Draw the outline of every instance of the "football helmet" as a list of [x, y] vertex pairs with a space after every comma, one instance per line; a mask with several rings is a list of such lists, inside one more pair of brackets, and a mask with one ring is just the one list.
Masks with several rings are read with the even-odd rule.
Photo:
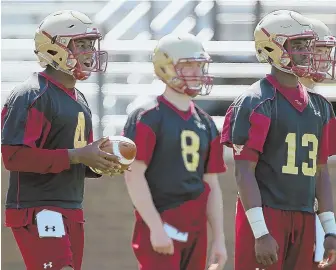
[[[53, 13], [47, 16], [41, 23], [37, 29], [35, 35], [35, 49], [34, 51], [37, 56], [42, 67], [50, 66], [56, 69], [73, 76], [78, 80], [84, 80], [88, 78], [92, 72], [105, 72], [107, 66], [108, 56], [107, 51], [100, 51], [100, 42], [102, 37], [97, 28], [93, 26], [91, 19], [81, 12], [70, 10], [61, 10]], [[75, 44], [76, 40], [91, 40], [89, 49], [84, 49], [78, 50]]]
[[260, 62], [267, 62], [278, 69], [284, 72], [296, 75], [298, 77], [306, 77], [312, 75], [315, 71], [313, 67], [313, 48], [316, 35], [312, 29], [311, 23], [309, 19], [296, 12], [288, 10], [279, 10], [270, 13], [261, 20], [256, 27], [254, 33], [255, 46], [257, 57]]
[[[192, 34], [179, 35], [169, 34], [159, 40], [152, 56], [152, 60], [156, 76], [161, 79], [164, 83], [177, 92], [186, 94], [193, 97], [199, 95], [208, 95], [212, 89], [213, 83], [213, 77], [208, 74], [209, 65], [212, 61], [208, 53], [206, 53], [201, 42]], [[199, 74], [185, 75], [183, 70], [186, 66], [194, 64], [199, 65]]]
[[313, 31], [317, 34], [317, 40], [315, 41], [314, 60], [315, 68], [318, 72], [312, 78], [315, 82], [320, 82], [326, 79], [336, 80], [335, 79], [336, 54], [335, 50], [336, 44], [336, 37], [332, 35], [330, 29], [322, 21], [315, 19], [310, 19], [312, 24]]

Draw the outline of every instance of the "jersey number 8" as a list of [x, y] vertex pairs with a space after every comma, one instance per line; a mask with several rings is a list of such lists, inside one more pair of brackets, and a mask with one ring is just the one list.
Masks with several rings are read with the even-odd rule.
[[197, 170], [199, 163], [200, 156], [199, 152], [200, 146], [200, 139], [198, 135], [193, 131], [189, 130], [183, 130], [181, 134], [181, 143], [182, 155], [185, 167], [190, 172], [194, 172]]

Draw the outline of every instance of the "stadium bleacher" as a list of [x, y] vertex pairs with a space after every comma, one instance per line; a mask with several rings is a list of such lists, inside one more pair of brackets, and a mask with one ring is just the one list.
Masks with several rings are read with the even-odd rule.
[[[83, 0], [55, 1], [48, 0], [32, 1], [6, 1], [2, 2], [2, 61], [1, 66], [2, 70], [1, 95], [2, 105], [10, 90], [17, 84], [25, 79], [33, 72], [42, 70], [35, 61], [35, 56], [33, 52], [33, 36], [36, 28], [43, 17], [50, 13], [60, 9], [77, 9], [94, 18], [106, 36], [105, 40], [101, 47], [109, 52], [110, 60], [107, 71], [103, 77], [104, 85], [98, 86], [99, 78], [95, 75], [85, 82], [78, 83], [78, 88], [85, 93], [94, 113], [95, 128], [100, 130], [94, 134], [109, 134], [118, 133], [125, 121], [128, 111], [151, 96], [159, 94], [163, 91], [163, 84], [157, 81], [153, 75], [153, 70], [149, 56], [152, 52], [158, 38], [172, 31], [181, 31], [187, 29], [203, 38], [205, 48], [217, 62], [210, 65], [210, 72], [219, 78], [210, 95], [206, 97], [198, 97], [197, 100], [212, 102], [225, 101], [230, 102], [247, 87], [246, 78], [255, 81], [264, 76], [270, 69], [268, 65], [256, 63], [252, 38], [253, 29], [257, 18], [255, 11], [255, 1], [238, 0], [232, 1], [187, 1], [178, 4], [168, 1], [136, 1], [116, 0], [112, 1], [102, 0], [97, 1]], [[313, 18], [321, 19], [336, 33], [336, 1], [311, 1], [299, 0], [281, 1], [266, 0], [262, 2], [262, 12], [259, 16], [276, 9], [283, 9], [289, 7]], [[317, 90], [332, 101], [336, 101], [336, 96], [333, 92], [334, 86], [320, 86]], [[128, 15], [135, 10], [143, 13], [136, 21], [130, 19]], [[169, 19], [163, 17], [164, 11], [174, 10], [175, 15]], [[184, 19], [191, 15], [199, 19], [193, 24]], [[222, 116], [214, 119], [220, 128], [223, 120]], [[209, 41], [214, 37], [220, 41]], [[123, 109], [112, 108], [117, 105]], [[101, 89], [103, 95], [98, 95]], [[104, 110], [98, 110], [103, 105]]]

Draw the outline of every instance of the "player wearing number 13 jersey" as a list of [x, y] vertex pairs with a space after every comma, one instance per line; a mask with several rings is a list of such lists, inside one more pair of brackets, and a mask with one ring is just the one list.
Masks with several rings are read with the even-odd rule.
[[332, 106], [324, 97], [310, 92], [298, 81], [298, 77], [315, 76], [323, 72], [315, 69], [314, 51], [316, 35], [311, 29], [310, 20], [293, 11], [280, 10], [266, 15], [257, 26], [255, 32], [255, 43], [258, 59], [262, 62], [269, 62], [272, 66], [271, 74], [254, 84], [244, 93], [236, 99], [227, 111], [223, 127], [221, 142], [233, 148], [237, 183], [239, 192], [236, 215], [235, 256], [235, 270], [261, 269], [276, 270], [312, 269], [315, 240], [315, 223], [314, 206], [315, 196], [322, 201], [320, 220], [326, 232], [326, 255], [331, 255], [330, 265], [335, 262], [336, 232], [331, 189], [326, 163], [329, 156], [335, 154], [335, 145], [332, 138], [336, 135], [335, 118]]
[[156, 74], [167, 85], [164, 94], [156, 99], [152, 104], [131, 113], [124, 129], [124, 135], [135, 141], [138, 150], [136, 160], [132, 166], [132, 171], [125, 174], [128, 190], [136, 210], [136, 222], [133, 235], [132, 246], [141, 270], [205, 270], [207, 247], [207, 219], [211, 224], [214, 242], [210, 259], [210, 263], [218, 262], [218, 269], [223, 269], [226, 259], [226, 253], [223, 229], [222, 199], [217, 174], [225, 171], [225, 166], [222, 158], [223, 148], [220, 144], [218, 131], [212, 119], [192, 102], [192, 97], [201, 94], [209, 94], [212, 82], [212, 78], [207, 74], [207, 67], [210, 61], [210, 57], [204, 50], [201, 43], [192, 35], [183, 36], [167, 35], [159, 41], [153, 57], [153, 62]]
[[28, 270], [51, 269], [81, 269], [84, 239], [83, 225], [84, 221], [82, 207], [85, 177], [98, 177], [87, 166], [95, 167], [105, 170], [113, 166], [112, 162], [105, 160], [109, 155], [99, 150], [99, 144], [105, 140], [93, 142], [91, 112], [83, 94], [75, 88], [76, 80], [86, 80], [93, 71], [105, 71], [107, 57], [106, 52], [101, 51], [93, 45], [100, 42], [101, 36], [87, 16], [75, 11], [60, 11], [52, 14], [43, 20], [35, 34], [35, 51], [42, 66], [47, 67], [43, 72], [34, 74], [10, 93], [2, 111], [2, 150], [4, 166], [10, 171], [9, 187], [6, 202], [5, 225], [11, 228]]

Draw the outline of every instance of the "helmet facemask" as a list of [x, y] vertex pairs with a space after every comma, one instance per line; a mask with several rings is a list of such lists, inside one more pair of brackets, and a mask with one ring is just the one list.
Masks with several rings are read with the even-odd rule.
[[315, 68], [314, 70], [313, 63], [315, 38], [314, 36], [308, 37], [304, 37], [298, 36], [300, 37], [288, 37], [284, 45], [284, 47], [287, 53], [283, 59], [288, 59], [289, 61], [286, 67], [290, 69], [296, 76], [301, 77], [307, 77], [315, 73]]
[[[43, 31], [38, 37], [40, 40], [39, 47], [36, 48], [35, 52], [39, 57], [41, 66], [49, 65], [56, 69], [73, 76], [78, 80], [85, 80], [90, 76], [92, 72], [105, 72], [106, 70], [108, 59], [108, 55], [106, 51], [101, 51], [100, 48], [101, 35], [94, 27], [91, 31], [89, 28], [87, 33], [78, 35], [61, 35], [52, 37], [47, 33]], [[79, 43], [91, 43], [84, 50], [76, 45]]]
[[332, 36], [325, 36], [323, 40], [317, 40], [315, 45], [313, 63], [314, 61], [314, 66], [316, 73], [314, 77], [312, 77], [315, 82], [321, 82], [326, 79], [335, 80], [336, 78], [335, 70], [336, 66], [336, 53], [335, 49], [336, 45], [336, 38]]
[[183, 58], [178, 60], [174, 67], [176, 75], [173, 79], [169, 86], [178, 92], [182, 92], [190, 96], [194, 97], [198, 95], [208, 95], [211, 91], [213, 84], [213, 77], [209, 75], [208, 71], [211, 61], [210, 57], [197, 57], [193, 58]]
[[269, 37], [263, 41], [258, 41], [256, 45], [257, 53], [257, 57], [260, 62], [267, 62], [281, 71], [301, 77], [307, 77], [314, 73], [313, 62], [313, 49], [316, 36], [313, 31], [307, 31], [304, 33], [296, 35], [270, 35], [265, 29], [261, 29], [261, 34]]
[[97, 37], [95, 38], [80, 38], [72, 39], [68, 47], [72, 53], [73, 58], [76, 60], [76, 65], [74, 66], [73, 73], [74, 77], [79, 80], [84, 80], [88, 78], [92, 72], [105, 72], [107, 67], [108, 55], [106, 51], [100, 51], [100, 43], [101, 37]]
[[166, 53], [156, 50], [153, 55], [153, 61], [155, 73], [164, 83], [177, 92], [185, 94], [194, 97], [198, 95], [208, 95], [211, 91], [213, 84], [213, 77], [208, 74], [209, 65], [212, 61], [210, 57], [207, 53], [203, 52], [198, 53], [193, 57], [173, 59]]

